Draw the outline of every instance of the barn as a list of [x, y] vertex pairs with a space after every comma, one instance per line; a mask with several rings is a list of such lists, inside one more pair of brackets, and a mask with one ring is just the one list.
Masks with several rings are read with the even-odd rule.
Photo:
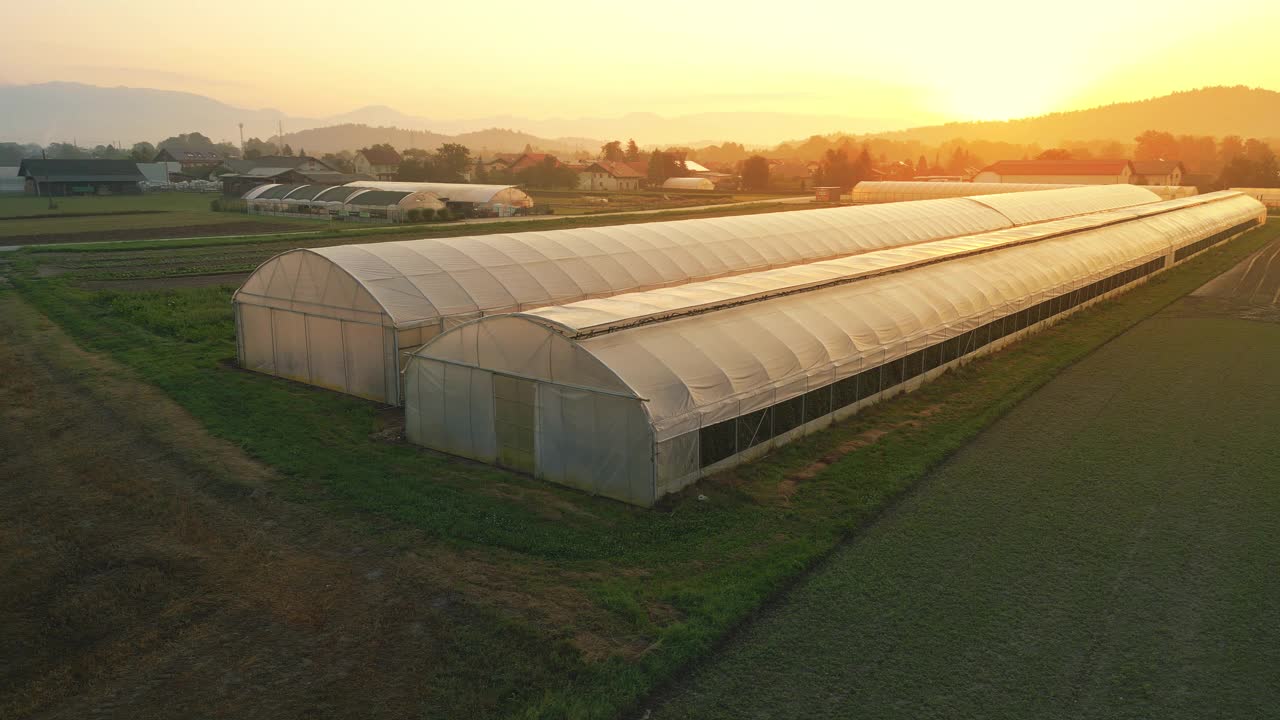
[[412, 442], [444, 452], [494, 464], [640, 506], [648, 506], [704, 476], [749, 460], [884, 398], [907, 391], [973, 357], [991, 351], [1100, 299], [1119, 293], [1198, 252], [1266, 220], [1259, 202], [1239, 193], [1218, 193], [777, 269], [482, 318], [445, 332], [412, 353], [405, 372], [406, 435]]
[[[234, 296], [239, 361], [243, 367], [393, 404], [400, 404], [403, 353], [462, 323], [482, 317], [729, 276], [1000, 229], [1052, 219], [1155, 202], [1159, 198], [1139, 187], [1079, 188], [976, 198], [965, 198], [578, 229], [419, 240], [292, 250], [261, 264]], [[316, 197], [318, 201], [344, 189], [334, 188]]]
[[140, 184], [146, 179], [132, 160], [83, 159], [25, 159], [19, 164], [18, 175], [23, 178], [27, 193], [43, 196], [138, 194], [142, 192]]

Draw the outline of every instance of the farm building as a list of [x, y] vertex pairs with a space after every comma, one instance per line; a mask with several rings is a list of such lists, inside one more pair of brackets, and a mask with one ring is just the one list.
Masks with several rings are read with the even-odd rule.
[[195, 150], [172, 147], [165, 147], [160, 149], [153, 160], [155, 162], [162, 162], [177, 163], [180, 167], [179, 172], [185, 176], [202, 178], [208, 176], [210, 172], [222, 166], [228, 160], [212, 149]]
[[698, 177], [673, 177], [664, 181], [661, 187], [665, 190], [692, 191], [711, 191], [715, 189], [714, 183], [709, 179]]
[[512, 469], [645, 507], [704, 476], [745, 461], [853, 413], [865, 405], [913, 388], [974, 356], [989, 352], [1088, 304], [1124, 290], [1210, 246], [1264, 221], [1260, 203], [1239, 193], [1220, 193], [736, 276], [489, 317], [444, 332], [412, 354], [405, 371], [406, 436], [416, 444]]
[[370, 179], [366, 175], [342, 173], [315, 158], [304, 156], [268, 156], [247, 160], [226, 160], [224, 165], [228, 172], [217, 174], [223, 183], [224, 195], [230, 197], [242, 197], [253, 188], [266, 184], [301, 184], [340, 185], [359, 180]]
[[[401, 402], [400, 365], [402, 353], [457, 325], [486, 316], [694, 282], [977, 233], [1090, 212], [1156, 202], [1158, 198], [1140, 187], [1078, 188], [972, 199], [966, 198], [605, 227], [394, 242], [292, 250], [266, 261], [234, 295], [239, 357], [241, 366], [392, 404]], [[322, 200], [344, 188], [333, 188], [315, 199]]]
[[0, 166], [0, 194], [8, 194], [23, 193], [25, 189], [25, 179], [18, 174], [19, 166]]
[[127, 160], [83, 159], [29, 159], [21, 161], [18, 173], [24, 180], [27, 193], [43, 196], [138, 194], [142, 192], [140, 183], [146, 181], [135, 162]]
[[589, 163], [578, 171], [579, 182], [578, 189], [594, 191], [639, 191], [641, 182], [646, 176], [639, 172], [630, 165], [620, 161], [599, 160]]
[[[1000, 183], [917, 181], [862, 181], [852, 190], [852, 202], [857, 204], [910, 201], [948, 197], [959, 197], [1082, 187], [1082, 185], [1021, 183]], [[1195, 187], [1144, 185], [1145, 189], [1166, 200], [1195, 195], [1198, 191]]]
[[1246, 194], [1260, 201], [1268, 208], [1280, 208], [1280, 188], [1231, 188], [1232, 191]]
[[254, 188], [244, 198], [250, 214], [273, 215], [312, 215], [345, 220], [367, 220], [385, 222], [403, 222], [408, 219], [410, 211], [416, 209], [441, 210], [446, 205], [432, 193], [419, 191], [397, 190], [382, 190], [373, 188], [308, 184], [271, 184]]
[[1185, 173], [1185, 169], [1180, 161], [1167, 161], [1163, 160], [1149, 161], [1138, 161], [1133, 161], [1134, 173], [1132, 180], [1133, 184], [1164, 186], [1178, 186], [1182, 185]]
[[389, 181], [395, 179], [402, 161], [400, 154], [388, 146], [380, 146], [372, 148], [366, 148], [357, 152], [354, 158], [354, 169], [360, 174], [371, 176], [379, 180]]
[[1086, 184], [1090, 185], [1131, 183], [1134, 173], [1134, 166], [1127, 160], [1003, 160], [983, 168], [973, 179], [975, 183], [1019, 183]]
[[365, 180], [348, 183], [353, 187], [368, 187], [391, 191], [398, 190], [427, 192], [432, 193], [445, 202], [449, 209], [463, 215], [482, 214], [505, 215], [517, 208], [528, 208], [533, 206], [533, 199], [515, 185], [487, 185], [456, 183], [414, 182], [386, 182]]

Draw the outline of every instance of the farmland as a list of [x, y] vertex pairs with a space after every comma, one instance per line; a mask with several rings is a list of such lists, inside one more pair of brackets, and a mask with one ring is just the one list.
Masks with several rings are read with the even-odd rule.
[[[638, 510], [416, 448], [401, 442], [398, 413], [360, 400], [237, 370], [229, 300], [236, 276], [285, 246], [347, 240], [311, 238], [174, 247], [23, 251], [6, 258], [4, 373], [24, 381], [5, 386], [5, 472], [28, 480], [7, 486], [2, 509], [12, 574], [22, 582], [0, 591], [0, 616], [23, 649], [50, 648], [30, 664], [0, 666], [0, 715], [79, 714], [111, 706], [138, 717], [169, 716], [198, 708], [241, 717], [292, 715], [358, 716], [372, 704], [393, 715], [608, 717], [637, 704], [885, 508], [937, 464], [1063, 369], [1279, 235], [1275, 222], [1024, 342], [749, 465], [706, 482], [655, 511]], [[20, 424], [49, 444], [47, 452], [18, 453], [29, 441]], [[99, 483], [82, 481], [96, 467], [111, 468]], [[43, 593], [51, 602], [32, 607], [25, 599]], [[111, 542], [142, 534], [146, 543]]]
[[1273, 621], [1280, 609], [1280, 579], [1272, 569], [1280, 547], [1280, 455], [1272, 437], [1280, 421], [1280, 324], [1272, 302], [1280, 273], [1263, 270], [1280, 250], [1275, 242], [1251, 261], [1129, 331], [1065, 372], [1001, 419], [923, 481], [893, 512], [830, 557], [818, 571], [728, 644], [724, 653], [671, 693], [656, 718], [825, 717], [898, 717], [1181, 718], [1269, 716], [1280, 703], [1280, 629]]
[[312, 224], [285, 218], [267, 218], [211, 211], [210, 203], [217, 195], [190, 193], [156, 193], [134, 196], [56, 198], [56, 208], [49, 208], [47, 199], [34, 197], [0, 197], [0, 245], [64, 242], [88, 242], [150, 238], [187, 237], [306, 230]]
[[537, 200], [550, 206], [554, 215], [409, 226], [399, 225], [335, 224], [306, 219], [212, 211], [210, 205], [217, 194], [172, 192], [129, 196], [96, 196], [56, 198], [56, 207], [50, 208], [46, 198], [0, 195], [0, 245], [70, 244], [191, 238], [243, 242], [246, 236], [279, 235], [301, 239], [366, 237], [392, 239], [460, 234], [459, 226], [498, 226], [491, 233], [533, 222], [528, 229], [578, 226], [609, 223], [605, 218], [577, 217], [636, 211], [647, 214], [612, 222], [739, 214], [799, 208], [774, 202], [794, 196], [749, 194], [700, 196], [653, 193], [548, 193]]

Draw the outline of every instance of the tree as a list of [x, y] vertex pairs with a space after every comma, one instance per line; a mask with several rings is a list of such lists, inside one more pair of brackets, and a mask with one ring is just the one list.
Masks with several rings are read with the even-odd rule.
[[1074, 155], [1071, 151], [1061, 148], [1052, 148], [1043, 151], [1036, 156], [1036, 160], [1070, 160], [1074, 159]]
[[464, 182], [467, 169], [471, 166], [470, 151], [466, 146], [458, 143], [444, 143], [435, 154], [434, 163], [438, 172], [444, 176], [435, 181], [450, 182]]
[[211, 139], [199, 132], [191, 132], [169, 137], [157, 144], [157, 150], [169, 148], [174, 149], [197, 151], [215, 151], [215, 146]]
[[1234, 135], [1224, 136], [1220, 142], [1218, 151], [1219, 161], [1224, 168], [1228, 164], [1238, 156], [1244, 153], [1244, 140], [1239, 136]]
[[320, 159], [322, 163], [340, 172], [347, 173], [354, 173], [355, 171], [353, 154], [347, 150], [343, 150], [336, 153], [326, 153]]
[[1280, 187], [1280, 164], [1275, 153], [1266, 143], [1256, 139], [1251, 138], [1240, 143], [1240, 149], [1224, 166], [1219, 184], [1224, 187]]
[[151, 143], [143, 141], [134, 144], [131, 149], [130, 154], [130, 158], [136, 162], [141, 162], [146, 163], [153, 162], [157, 151], [155, 147]]
[[91, 157], [90, 153], [78, 147], [72, 143], [60, 143], [56, 142], [50, 144], [45, 150], [47, 157], [51, 159], [78, 159]]
[[626, 155], [624, 150], [620, 141], [615, 140], [607, 143], [601, 147], [600, 159], [610, 161], [620, 161], [626, 159]]
[[31, 144], [22, 144], [10, 142], [0, 143], [0, 165], [11, 166], [19, 165], [22, 159], [36, 158], [40, 157], [42, 150], [39, 145]]
[[245, 144], [243, 156], [246, 159], [255, 159], [266, 156], [274, 156], [280, 154], [278, 147], [273, 143], [263, 141], [256, 137], [251, 137]]
[[754, 155], [743, 161], [741, 169], [741, 187], [746, 190], [766, 190], [769, 186], [769, 164], [767, 159], [760, 155]]
[[1179, 160], [1179, 145], [1175, 137], [1171, 133], [1148, 130], [1135, 138], [1136, 146], [1133, 159], [1141, 161], [1164, 160]]
[[684, 164], [669, 153], [656, 150], [650, 155], [647, 172], [648, 179], [652, 184], [660, 185], [671, 177], [682, 177], [687, 176], [688, 172]]
[[624, 155], [626, 161], [639, 161], [641, 153], [638, 146], [634, 139], [629, 139]]
[[552, 189], [575, 189], [578, 184], [578, 173], [551, 156], [547, 156], [539, 163], [531, 167], [525, 168], [516, 174], [517, 181], [526, 187]]
[[286, 157], [293, 157], [294, 153], [290, 145], [286, 143], [282, 149], [281, 154]]

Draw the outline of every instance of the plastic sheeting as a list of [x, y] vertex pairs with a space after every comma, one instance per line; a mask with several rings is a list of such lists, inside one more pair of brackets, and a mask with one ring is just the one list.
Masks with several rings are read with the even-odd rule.
[[[648, 422], [636, 438], [618, 434], [625, 423], [617, 417], [602, 421], [593, 403], [594, 421], [537, 427], [539, 443], [564, 442], [563, 427], [571, 427], [576, 444], [638, 447], [652, 443], [653, 453], [627, 452], [625, 458], [642, 466], [618, 469], [618, 457], [594, 467], [592, 491], [645, 505], [706, 472], [764, 451], [872, 397], [838, 390], [844, 381], [876, 367], [875, 394], [891, 391], [968, 353], [959, 346], [960, 337], [982, 348], [1122, 287], [1260, 221], [1264, 209], [1252, 199], [1231, 192], [1192, 201], [1174, 201], [1162, 213], [1154, 207], [1119, 211], [1095, 219], [1079, 218], [980, 237], [937, 241], [936, 246], [881, 251], [850, 259], [854, 265], [825, 267], [821, 273], [875, 271], [868, 276], [816, 289], [770, 297], [806, 276], [807, 268], [785, 268], [732, 279], [741, 283], [729, 291], [765, 296], [753, 302], [732, 302], [722, 284], [706, 283], [615, 298], [619, 315], [666, 307], [675, 292], [688, 307], [712, 309], [577, 338], [570, 318], [582, 317], [585, 328], [597, 327], [599, 301], [516, 315], [493, 317], [461, 326], [417, 350], [409, 364], [454, 365], [522, 378], [539, 388], [549, 385], [612, 398], [603, 406], [621, 414], [624, 407], [642, 408]], [[456, 406], [447, 413], [417, 387], [406, 394], [407, 413], [436, 412], [434, 420], [410, 428], [409, 438], [423, 445], [475, 457], [443, 445], [429, 427], [459, 423], [477, 427], [469, 414]], [[648, 474], [652, 496], [636, 500], [636, 476]], [[540, 464], [536, 475], [582, 487]], [[897, 260], [916, 266], [885, 273]], [[579, 316], [579, 306], [589, 304], [594, 310]]]
[[392, 191], [429, 192], [449, 202], [482, 205], [504, 204], [519, 207], [531, 207], [534, 203], [529, 196], [514, 185], [486, 185], [457, 183], [378, 181], [369, 181], [355, 181], [347, 184], [347, 187], [361, 187]]
[[984, 195], [1071, 188], [1081, 186], [1070, 184], [989, 183], [903, 181], [861, 181], [851, 191], [851, 202], [858, 204], [883, 203]]
[[[1006, 183], [894, 181], [864, 181], [855, 186], [851, 196], [852, 202], [859, 204], [911, 201], [951, 197], [968, 197], [1082, 187], [1096, 187], [1094, 186], [1066, 184]], [[1180, 186], [1136, 186], [1153, 193], [1160, 199], [1166, 200], [1195, 195], [1197, 191], [1196, 187]]]

